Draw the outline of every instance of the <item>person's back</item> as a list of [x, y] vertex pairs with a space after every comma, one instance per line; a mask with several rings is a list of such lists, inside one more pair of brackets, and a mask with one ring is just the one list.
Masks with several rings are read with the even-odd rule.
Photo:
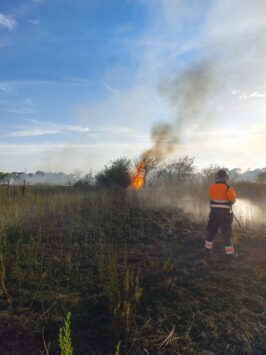
[[205, 249], [208, 254], [212, 253], [213, 249], [213, 241], [215, 236], [220, 228], [223, 234], [224, 239], [225, 253], [228, 255], [234, 255], [234, 249], [231, 241], [232, 223], [233, 222], [232, 205], [236, 200], [236, 195], [235, 190], [231, 187], [227, 185], [228, 176], [225, 170], [219, 170], [216, 175], [215, 179], [215, 183], [211, 184], [209, 188], [210, 208], [211, 208], [207, 227], [208, 233], [207, 239], [205, 241]]
[[231, 209], [232, 204], [235, 203], [236, 199], [236, 194], [234, 189], [226, 184], [226, 181], [219, 181], [215, 183], [210, 185], [209, 189], [210, 207], [213, 208], [224, 208]]

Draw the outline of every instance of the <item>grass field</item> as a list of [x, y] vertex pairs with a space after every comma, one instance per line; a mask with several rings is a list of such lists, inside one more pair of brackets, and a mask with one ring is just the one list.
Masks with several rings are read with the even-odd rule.
[[[235, 227], [233, 237], [240, 258], [229, 260], [224, 256], [221, 236], [217, 236], [216, 253], [213, 257], [205, 257], [202, 248], [205, 235], [204, 213], [198, 202], [197, 209], [202, 215], [198, 218], [189, 218], [174, 201], [179, 201], [182, 191], [172, 192], [171, 204], [164, 193], [156, 200], [154, 191], [132, 191], [108, 190], [81, 192], [73, 188], [28, 187], [23, 198], [21, 188], [15, 188], [8, 194], [4, 186], [0, 192], [0, 354], [59, 354], [58, 334], [67, 313], [71, 313], [71, 337], [75, 354], [266, 354], [266, 247], [265, 228], [253, 224], [252, 235]], [[240, 197], [248, 198], [246, 187], [238, 186]], [[265, 196], [260, 190], [256, 190], [258, 198]], [[197, 196], [203, 196], [204, 188]]]

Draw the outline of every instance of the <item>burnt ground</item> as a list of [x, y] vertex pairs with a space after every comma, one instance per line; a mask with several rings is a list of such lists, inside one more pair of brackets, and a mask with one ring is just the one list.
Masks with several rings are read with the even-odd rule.
[[123, 198], [117, 204], [117, 198], [111, 198], [108, 203], [97, 210], [91, 198], [83, 198], [78, 210], [59, 215], [55, 212], [47, 211], [30, 222], [5, 229], [5, 241], [2, 246], [5, 276], [0, 297], [0, 354], [36, 354], [45, 353], [45, 344], [49, 349], [49, 354], [59, 354], [58, 333], [67, 312], [71, 311], [71, 330], [74, 354], [260, 354], [266, 354], [266, 237], [258, 231], [252, 235], [234, 231], [234, 240], [239, 258], [229, 258], [223, 254], [222, 238], [218, 234], [216, 242], [216, 253], [212, 256], [204, 256], [203, 243], [205, 236], [205, 226], [191, 222], [180, 210], [145, 208], [135, 203], [129, 203]]

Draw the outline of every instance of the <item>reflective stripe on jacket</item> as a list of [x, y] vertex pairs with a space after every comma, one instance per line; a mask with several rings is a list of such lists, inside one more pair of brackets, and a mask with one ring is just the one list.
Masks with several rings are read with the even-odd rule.
[[232, 204], [236, 201], [236, 195], [235, 190], [231, 187], [228, 186], [224, 183], [215, 183], [211, 185], [210, 185], [209, 189], [210, 207], [213, 208], [220, 208], [231, 209]]

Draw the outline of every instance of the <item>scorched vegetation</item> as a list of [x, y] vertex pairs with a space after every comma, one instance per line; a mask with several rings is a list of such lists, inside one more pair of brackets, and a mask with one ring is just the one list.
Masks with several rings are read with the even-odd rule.
[[[106, 176], [101, 175], [101, 181], [104, 186], [85, 189], [71, 187], [27, 187], [23, 197], [20, 187], [11, 187], [8, 194], [6, 187], [2, 187], [0, 194], [0, 288], [0, 354], [55, 354], [59, 353], [92, 354], [266, 354], [266, 240], [264, 232], [259, 228], [251, 233], [246, 233], [235, 226], [234, 241], [240, 258], [229, 260], [223, 255], [222, 237], [217, 238], [216, 254], [212, 257], [205, 257], [202, 248], [206, 226], [199, 220], [192, 221], [177, 205], [171, 204], [167, 208], [162, 194], [155, 202], [156, 188], [147, 186], [144, 190], [136, 191], [106, 185]], [[176, 202], [181, 198], [184, 188], [178, 190], [173, 183], [171, 193]], [[246, 186], [239, 186], [243, 194]]]

